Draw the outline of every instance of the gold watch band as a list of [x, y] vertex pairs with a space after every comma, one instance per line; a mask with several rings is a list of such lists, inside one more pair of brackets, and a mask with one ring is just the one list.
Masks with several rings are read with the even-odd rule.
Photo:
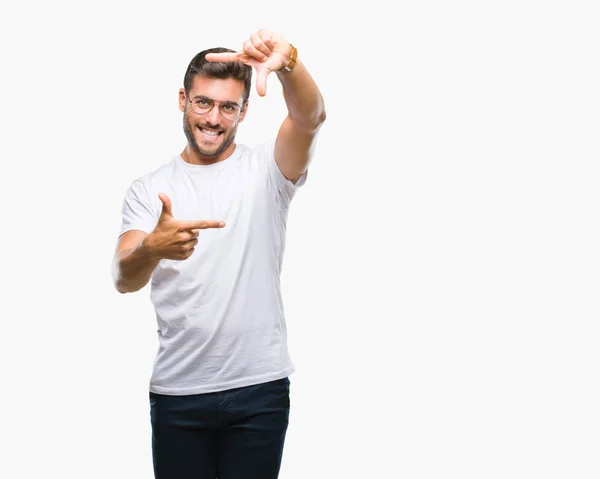
[[281, 69], [278, 71], [283, 73], [285, 72], [289, 72], [293, 69], [296, 64], [297, 60], [297, 49], [291, 44], [290, 43], [291, 49], [291, 51], [289, 59], [287, 61], [286, 65]]

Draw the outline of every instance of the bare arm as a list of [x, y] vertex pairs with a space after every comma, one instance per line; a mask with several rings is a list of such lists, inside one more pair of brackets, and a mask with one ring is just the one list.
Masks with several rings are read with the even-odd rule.
[[152, 273], [160, 261], [159, 257], [153, 255], [148, 248], [144, 246], [144, 241], [149, 235], [143, 231], [137, 230], [130, 230], [121, 236], [115, 253], [113, 267], [113, 281], [117, 290], [121, 293], [135, 292], [143, 288], [149, 281]]
[[316, 135], [326, 117], [324, 101], [319, 89], [303, 63], [299, 59], [291, 71], [280, 72], [292, 54], [292, 45], [279, 33], [261, 29], [244, 42], [242, 51], [235, 53], [215, 53], [205, 56], [208, 61], [240, 62], [252, 66], [257, 72], [256, 86], [259, 96], [266, 95], [267, 76], [272, 72], [276, 72], [282, 86], [288, 113], [281, 126], [276, 139], [274, 156], [279, 168], [286, 178], [296, 183], [308, 168], [314, 148]]
[[285, 119], [279, 131], [275, 146], [275, 159], [284, 176], [295, 183], [302, 175], [308, 169], [314, 148], [317, 132], [325, 120], [326, 116], [323, 99], [320, 92], [311, 76], [300, 60], [291, 72], [277, 73], [278, 77], [282, 83], [284, 96], [288, 110], [288, 115]]
[[139, 290], [147, 284], [151, 276], [161, 259], [182, 260], [188, 259], [194, 253], [194, 248], [198, 242], [199, 230], [213, 228], [224, 228], [225, 222], [212, 220], [183, 221], [173, 218], [171, 207], [171, 202], [166, 194], [162, 193], [158, 196], [163, 204], [162, 211], [155, 229], [149, 234], [139, 230], [130, 230], [121, 235], [118, 243], [113, 262], [113, 281], [117, 290], [121, 293], [134, 292]]

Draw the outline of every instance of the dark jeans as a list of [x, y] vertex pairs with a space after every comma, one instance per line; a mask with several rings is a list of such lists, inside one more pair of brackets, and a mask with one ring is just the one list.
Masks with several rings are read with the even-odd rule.
[[291, 383], [287, 377], [261, 384], [212, 393], [181, 396], [162, 395], [150, 392], [150, 410], [152, 429], [152, 448], [155, 479], [276, 479], [279, 473], [290, 410], [289, 388]]

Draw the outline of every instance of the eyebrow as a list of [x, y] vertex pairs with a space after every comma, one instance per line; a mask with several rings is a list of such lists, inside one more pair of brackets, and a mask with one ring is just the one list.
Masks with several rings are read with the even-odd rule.
[[[215, 101], [219, 101], [220, 100], [215, 100], [211, 98], [207, 97], [203, 95], [197, 95], [191, 99], [193, 100], [197, 98], [205, 100]], [[223, 100], [225, 101], [220, 101], [221, 104], [234, 104], [239, 106], [239, 104], [237, 102], [228, 100]]]

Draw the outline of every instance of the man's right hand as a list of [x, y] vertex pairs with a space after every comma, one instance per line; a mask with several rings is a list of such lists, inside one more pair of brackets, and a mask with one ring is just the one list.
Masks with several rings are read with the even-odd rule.
[[163, 205], [162, 211], [154, 231], [144, 238], [142, 245], [153, 257], [161, 259], [184, 260], [191, 256], [198, 241], [199, 230], [211, 228], [221, 228], [225, 226], [225, 222], [213, 220], [183, 221], [174, 218], [171, 211], [171, 202], [166, 194], [160, 192], [159, 197]]

